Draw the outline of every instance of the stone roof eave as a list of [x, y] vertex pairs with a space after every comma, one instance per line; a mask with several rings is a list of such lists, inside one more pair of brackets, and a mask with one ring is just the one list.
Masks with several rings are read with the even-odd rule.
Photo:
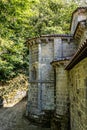
[[32, 38], [28, 38], [25, 43], [25, 44], [29, 44], [33, 41], [37, 40], [38, 39], [42, 39], [51, 38], [58, 37], [65, 38], [69, 38], [67, 37], [73, 38], [73, 35], [71, 34], [50, 34], [46, 35], [42, 35], [37, 37]]
[[57, 66], [62, 65], [66, 66], [67, 62], [69, 62], [69, 59], [65, 58], [64, 59], [58, 60], [59, 59], [53, 60], [50, 64], [53, 66]]
[[71, 30], [73, 18], [74, 14], [78, 11], [82, 9], [86, 9], [87, 11], [87, 7], [77, 7], [75, 11], [74, 9], [74, 13], [73, 11], [71, 18], [70, 30]]
[[73, 33], [73, 38], [75, 38], [75, 36], [81, 23], [85, 22], [84, 23], [86, 26], [86, 20], [81, 20], [83, 21], [79, 21], [75, 30], [74, 35]]
[[87, 57], [87, 39], [79, 48], [77, 51], [68, 64], [65, 68], [66, 70], [70, 70], [71, 69], [78, 63], [83, 59], [86, 57]]

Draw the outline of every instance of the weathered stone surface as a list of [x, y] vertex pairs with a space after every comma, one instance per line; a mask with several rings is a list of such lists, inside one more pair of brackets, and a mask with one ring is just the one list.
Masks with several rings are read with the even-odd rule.
[[87, 111], [86, 113], [87, 109], [87, 105], [86, 101], [87, 97], [87, 91], [86, 93], [87, 89], [87, 65], [86, 67], [87, 63], [87, 58], [86, 58], [79, 63], [71, 70], [70, 71], [69, 75], [70, 79], [70, 87], [69, 85], [70, 91], [70, 104], [71, 120], [71, 130], [86, 130], [87, 128]]
[[[72, 38], [68, 37], [54, 37], [52, 41], [50, 41], [45, 38], [44, 37], [43, 43], [41, 40], [41, 43], [35, 43], [31, 46], [30, 44], [29, 50], [30, 54], [29, 65], [29, 77], [30, 83], [28, 95], [28, 104], [31, 104], [28, 110], [29, 112], [34, 114], [38, 113], [38, 115], [41, 111], [48, 110], [53, 110], [55, 109], [54, 92], [54, 69], [51, 65], [50, 62], [52, 62], [56, 57], [56, 59], [60, 58], [62, 59], [67, 57], [70, 58], [76, 50], [76, 46], [73, 43]], [[60, 73], [62, 73], [60, 68], [59, 76], [60, 74], [60, 83], [64, 76]], [[68, 90], [67, 89], [66, 87], [63, 93], [64, 93]], [[63, 94], [58, 90], [61, 96]], [[61, 102], [63, 106], [64, 103], [65, 104], [66, 101], [63, 102], [65, 103]], [[64, 97], [64, 100], [66, 100], [67, 97]], [[59, 109], [59, 111], [63, 111], [61, 110]], [[70, 42], [70, 43], [67, 42], [71, 41]], [[61, 100], [58, 96], [57, 98], [59, 98]]]
[[[51, 117], [51, 129], [54, 130], [86, 130], [87, 128], [87, 75], [87, 54], [84, 53], [86, 53], [87, 43], [86, 38], [87, 40], [87, 8], [81, 7], [83, 8], [79, 8], [73, 13], [72, 17], [71, 30], [71, 34], [73, 34], [73, 37], [72, 37], [68, 35], [52, 35], [42, 36], [35, 39], [31, 39], [29, 42], [29, 50], [30, 54], [29, 63], [29, 79], [30, 85], [28, 94], [28, 98], [27, 113], [32, 117], [37, 118], [37, 120], [41, 122], [41, 120], [50, 120]], [[68, 66], [69, 65], [67, 70], [65, 70], [65, 67], [67, 62], [69, 62]], [[77, 52], [80, 52], [81, 50], [81, 55]]]
[[86, 20], [87, 12], [85, 7], [81, 8], [79, 8], [73, 13], [72, 20], [71, 30], [71, 34], [74, 34], [75, 31], [77, 26], [78, 22], [85, 20]]
[[[56, 81], [55, 86], [56, 84], [55, 90], [56, 88], [55, 93], [55, 98], [56, 96], [55, 101], [55, 105], [56, 105], [55, 109], [55, 113], [53, 119], [54, 125], [52, 127], [52, 129], [67, 130], [69, 129], [69, 115], [70, 117], [69, 112], [69, 95], [68, 80], [68, 72], [64, 69], [65, 67], [65, 61], [57, 61], [57, 62], [53, 64], [53, 65], [57, 66], [55, 67], [56, 69]], [[53, 127], [54, 126], [54, 129]]]

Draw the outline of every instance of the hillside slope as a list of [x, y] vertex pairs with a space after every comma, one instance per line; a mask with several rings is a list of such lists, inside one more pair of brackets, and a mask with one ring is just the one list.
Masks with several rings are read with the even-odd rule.
[[19, 74], [19, 75], [11, 80], [10, 80], [5, 83], [0, 83], [0, 95], [3, 99], [3, 103], [5, 107], [7, 106], [11, 106], [17, 103], [23, 98], [26, 96], [28, 88], [28, 81], [26, 76], [22, 74]]

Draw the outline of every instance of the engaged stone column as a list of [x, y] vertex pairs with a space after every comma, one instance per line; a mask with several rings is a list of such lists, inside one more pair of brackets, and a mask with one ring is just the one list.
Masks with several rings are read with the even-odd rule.
[[59, 38], [55, 38], [54, 41], [54, 59], [61, 58], [62, 54], [62, 50], [61, 52], [62, 48], [62, 40], [59, 36]]

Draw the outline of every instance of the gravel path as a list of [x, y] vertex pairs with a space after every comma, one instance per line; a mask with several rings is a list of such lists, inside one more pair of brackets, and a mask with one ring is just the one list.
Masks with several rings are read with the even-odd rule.
[[26, 108], [26, 102], [27, 101], [23, 100], [22, 101], [15, 105], [15, 106], [7, 108], [0, 108], [0, 130], [51, 130], [47, 128], [42, 128], [31, 124], [28, 120], [23, 117], [23, 114]]

